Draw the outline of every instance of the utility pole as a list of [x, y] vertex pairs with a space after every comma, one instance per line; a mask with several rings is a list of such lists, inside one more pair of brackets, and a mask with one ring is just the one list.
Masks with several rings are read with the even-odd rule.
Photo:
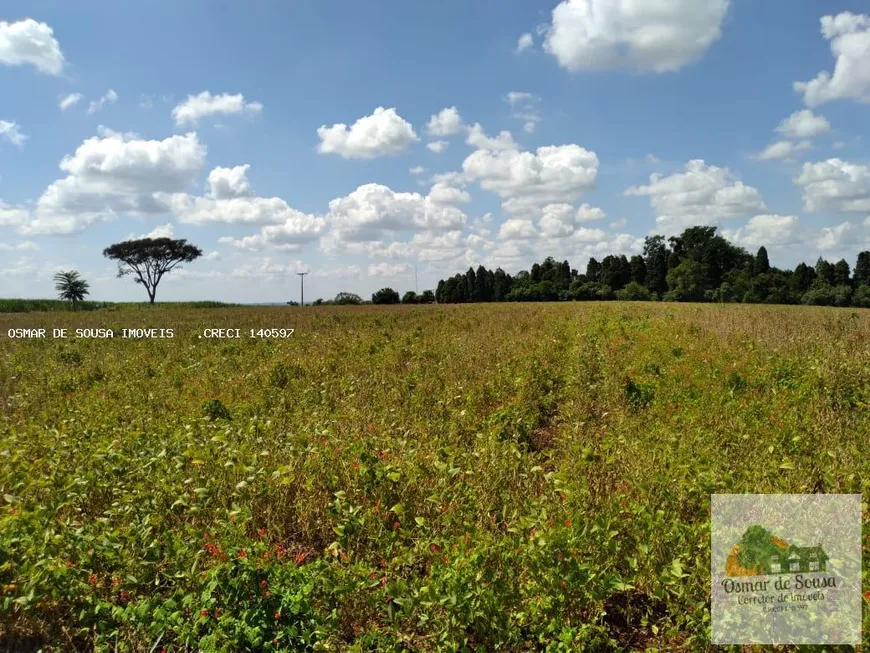
[[309, 272], [301, 272], [296, 275], [300, 276], [301, 290], [301, 296], [300, 307], [304, 307], [304, 278]]
[[415, 264], [414, 268], [415, 274], [415, 294], [419, 296], [419, 291], [417, 279], [417, 267]]

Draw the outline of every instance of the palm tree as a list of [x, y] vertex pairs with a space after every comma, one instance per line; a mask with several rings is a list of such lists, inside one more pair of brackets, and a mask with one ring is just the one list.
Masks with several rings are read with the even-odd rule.
[[76, 306], [76, 302], [84, 300], [85, 296], [89, 294], [89, 286], [88, 282], [81, 278], [77, 271], [72, 270], [68, 271], [59, 271], [54, 275], [55, 287], [59, 294], [59, 299], [63, 300], [70, 301], [75, 311]]

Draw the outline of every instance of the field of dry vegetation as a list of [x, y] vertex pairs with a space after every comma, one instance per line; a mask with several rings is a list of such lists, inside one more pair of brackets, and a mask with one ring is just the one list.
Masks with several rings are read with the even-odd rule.
[[[863, 493], [870, 481], [870, 310], [722, 305], [565, 303], [523, 305], [115, 310], [83, 313], [0, 314], [0, 647], [15, 650], [305, 650], [338, 651], [703, 650], [709, 647], [709, 514], [711, 493]], [[173, 340], [10, 340], [6, 331], [16, 327], [174, 328]], [[204, 340], [197, 337], [206, 328], [294, 327], [294, 336], [281, 340]]]

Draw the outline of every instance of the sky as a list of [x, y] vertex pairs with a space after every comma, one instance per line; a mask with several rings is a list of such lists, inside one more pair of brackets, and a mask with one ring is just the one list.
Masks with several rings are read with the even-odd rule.
[[210, 0], [80, 3], [57, 0], [8, 0], [0, 6], [0, 297], [52, 297], [54, 272], [75, 268], [89, 281], [93, 300], [145, 300], [145, 293], [101, 254], [112, 243], [148, 235], [183, 238], [201, 248], [204, 256], [164, 279], [157, 300], [299, 301], [299, 272], [305, 272], [305, 301], [351, 291], [366, 297], [386, 285], [399, 291], [432, 289], [439, 279], [482, 265], [514, 273], [550, 255], [582, 271], [590, 257], [641, 253], [645, 235], [672, 236], [693, 225], [716, 225], [727, 238], [753, 252], [765, 244], [773, 265], [792, 268], [801, 261], [845, 258], [853, 264], [858, 252], [870, 246], [870, 13], [864, 0], [443, 0], [435, 5], [395, 0], [351, 1]]

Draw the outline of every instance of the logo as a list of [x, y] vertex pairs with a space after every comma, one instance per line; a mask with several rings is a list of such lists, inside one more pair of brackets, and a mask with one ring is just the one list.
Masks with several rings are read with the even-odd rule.
[[861, 644], [861, 495], [712, 495], [711, 507], [711, 642], [717, 645], [742, 645]]
[[752, 525], [745, 532], [740, 542], [733, 547], [726, 563], [726, 575], [730, 577], [755, 576], [792, 573], [826, 572], [829, 558], [820, 544], [808, 547], [794, 546], [783, 539], [775, 536], [760, 525]]

